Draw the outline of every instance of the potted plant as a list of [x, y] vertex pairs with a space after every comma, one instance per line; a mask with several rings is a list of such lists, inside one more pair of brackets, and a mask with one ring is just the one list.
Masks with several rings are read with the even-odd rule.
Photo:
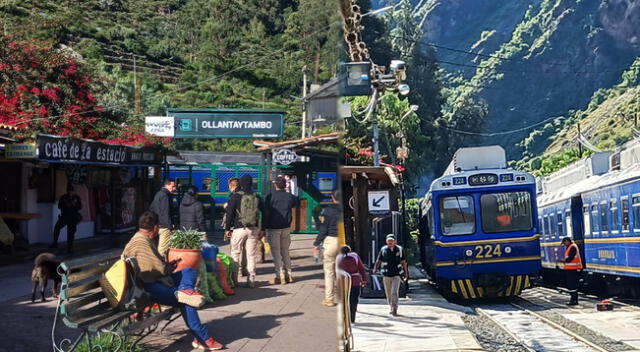
[[202, 235], [199, 231], [191, 229], [183, 229], [174, 231], [170, 237], [168, 259], [170, 261], [179, 260], [178, 264], [175, 271], [179, 271], [189, 267], [196, 269], [199, 269], [201, 257], [201, 239]]

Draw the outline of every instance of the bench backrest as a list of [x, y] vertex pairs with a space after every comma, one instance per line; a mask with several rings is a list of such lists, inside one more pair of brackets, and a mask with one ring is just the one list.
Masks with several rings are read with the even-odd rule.
[[118, 311], [111, 308], [100, 286], [99, 280], [103, 273], [107, 271], [115, 261], [119, 259], [122, 252], [121, 248], [116, 250], [95, 255], [68, 260], [61, 263], [58, 270], [62, 278], [63, 288], [61, 292], [60, 312], [66, 325], [73, 328], [78, 328], [90, 325], [110, 314], [118, 314]]

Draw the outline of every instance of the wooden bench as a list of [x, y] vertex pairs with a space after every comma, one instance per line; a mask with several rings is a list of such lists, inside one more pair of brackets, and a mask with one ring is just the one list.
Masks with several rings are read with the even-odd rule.
[[[57, 270], [62, 278], [62, 284], [52, 332], [54, 351], [73, 351], [84, 337], [89, 351], [92, 351], [92, 341], [91, 336], [98, 336], [98, 341], [102, 341], [101, 334], [109, 334], [109, 344], [113, 343], [114, 339], [118, 339], [116, 352], [125, 348], [126, 337], [136, 337], [135, 341], [130, 347], [132, 348], [143, 338], [156, 330], [160, 322], [167, 320], [162, 330], [172, 321], [176, 319], [179, 315], [171, 319], [174, 314], [180, 311], [176, 308], [172, 308], [155, 312], [151, 309], [144, 313], [142, 319], [136, 319], [136, 312], [112, 308], [106, 298], [99, 284], [100, 277], [116, 261], [120, 258], [122, 250], [115, 250], [110, 252], [69, 260], [61, 263]], [[55, 333], [57, 322], [60, 318], [67, 327], [82, 330], [79, 335], [73, 342], [69, 339], [64, 339], [57, 343]]]

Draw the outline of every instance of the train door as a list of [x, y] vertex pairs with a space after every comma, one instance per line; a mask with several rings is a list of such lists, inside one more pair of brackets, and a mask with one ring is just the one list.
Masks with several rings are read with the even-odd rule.
[[[573, 238], [573, 239], [578, 245], [580, 251], [580, 255], [583, 261], [584, 266], [585, 253], [584, 248], [584, 233], [585, 235], [584, 226], [584, 220], [588, 221], [589, 217], [587, 216], [583, 216], [583, 202], [581, 196], [573, 196], [571, 200], [570, 212], [571, 216], [570, 224], [572, 228], [570, 234], [567, 230], [567, 235]], [[569, 221], [567, 221], [567, 225], [569, 225]]]

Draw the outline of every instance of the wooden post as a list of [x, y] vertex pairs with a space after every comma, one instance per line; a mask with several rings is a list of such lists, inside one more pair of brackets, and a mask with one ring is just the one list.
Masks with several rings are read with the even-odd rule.
[[354, 173], [352, 175], [353, 188], [354, 206], [355, 230], [355, 236], [354, 243], [356, 247], [354, 251], [358, 253], [364, 262], [370, 264], [374, 258], [371, 258], [370, 251], [370, 240], [371, 236], [369, 222], [368, 204], [367, 191], [368, 187], [367, 180], [362, 174]]

